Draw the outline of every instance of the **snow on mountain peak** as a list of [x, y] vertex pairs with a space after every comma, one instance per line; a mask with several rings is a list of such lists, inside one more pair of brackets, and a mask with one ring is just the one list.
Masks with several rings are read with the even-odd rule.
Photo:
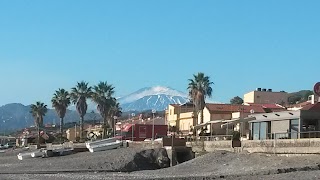
[[152, 87], [151, 90], [155, 92], [161, 92], [159, 93], [163, 92], [166, 92], [170, 90], [169, 88], [160, 86], [154, 86], [156, 87]]
[[134, 101], [138, 100], [146, 96], [157, 95], [177, 96], [179, 96], [187, 98], [188, 96], [188, 95], [184, 93], [173, 89], [168, 87], [158, 86], [153, 86], [155, 87], [150, 87], [141, 89], [133, 93], [118, 99], [120, 103], [124, 104], [126, 103], [130, 103]]

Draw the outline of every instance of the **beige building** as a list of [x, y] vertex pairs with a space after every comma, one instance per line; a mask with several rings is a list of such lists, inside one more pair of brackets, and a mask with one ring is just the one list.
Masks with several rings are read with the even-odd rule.
[[265, 113], [264, 109], [260, 106], [254, 106], [223, 104], [213, 104], [207, 103], [203, 111], [203, 123], [201, 123], [200, 112], [197, 119], [194, 115], [194, 106], [191, 104], [178, 105], [174, 104], [169, 105], [167, 112], [166, 110], [168, 125], [172, 127], [174, 126], [179, 128], [178, 129], [183, 135], [187, 135], [191, 133], [191, 129], [199, 126], [206, 127], [207, 131], [205, 132], [215, 135], [226, 135], [226, 128], [221, 128], [221, 125], [225, 123], [224, 120], [230, 120], [236, 115], [246, 117], [251, 113], [252, 109], [256, 113]]
[[[70, 128], [66, 130], [67, 139], [71, 141], [77, 141], [75, 140], [79, 139], [80, 135], [80, 127], [81, 126], [77, 125], [74, 127]], [[86, 136], [89, 131], [90, 133], [92, 129], [94, 129], [91, 125], [87, 124], [84, 124], [84, 135]]]
[[279, 92], [273, 92], [272, 89], [265, 89], [257, 88], [257, 90], [244, 94], [244, 103], [250, 103], [265, 104], [263, 103], [270, 104], [282, 104], [280, 105], [288, 104], [288, 99], [289, 95], [288, 93], [283, 91]]
[[178, 130], [185, 135], [190, 133], [190, 128], [191, 127], [196, 123], [196, 118], [194, 118], [193, 113], [194, 109], [194, 105], [189, 103], [181, 105], [177, 104], [170, 104], [166, 112], [166, 118], [169, 126], [173, 127], [177, 127]]
[[[227, 120], [231, 120], [237, 118], [243, 118], [248, 117], [249, 114], [254, 113], [263, 113], [266, 111], [260, 106], [236, 105], [226, 104], [211, 104], [207, 103], [205, 108], [204, 111], [204, 123], [208, 123], [206, 125], [207, 133], [209, 133], [213, 135], [225, 135], [226, 133], [226, 127], [222, 128], [222, 124], [225, 124], [226, 119]], [[198, 119], [198, 124], [200, 124], [200, 116]], [[247, 130], [249, 127], [248, 125]]]

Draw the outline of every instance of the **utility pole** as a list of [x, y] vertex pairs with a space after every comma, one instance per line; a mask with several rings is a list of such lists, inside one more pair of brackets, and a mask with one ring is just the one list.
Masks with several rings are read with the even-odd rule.
[[152, 144], [154, 144], [154, 122], [156, 110], [154, 109], [152, 110], [153, 118], [152, 131]]
[[132, 127], [131, 125], [132, 131], [132, 141], [134, 141], [134, 125], [133, 121], [134, 123], [134, 118], [135, 114], [133, 113], [131, 114], [132, 122]]
[[118, 117], [116, 116], [112, 117], [114, 118], [113, 123], [113, 128], [114, 138], [116, 135], [116, 122]]

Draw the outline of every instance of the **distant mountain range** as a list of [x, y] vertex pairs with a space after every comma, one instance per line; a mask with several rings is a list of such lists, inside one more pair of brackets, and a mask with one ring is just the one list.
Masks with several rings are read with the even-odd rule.
[[[0, 107], [0, 132], [7, 131], [29, 127], [34, 125], [34, 119], [30, 113], [30, 105], [26, 106], [18, 103], [11, 103], [13, 104], [8, 104]], [[44, 118], [44, 124], [59, 124], [60, 121], [54, 109], [49, 109], [45, 117]], [[79, 117], [78, 113], [75, 111], [68, 110], [64, 119], [65, 123], [70, 122], [78, 122], [80, 118]], [[85, 120], [89, 120], [98, 119], [101, 117], [97, 114], [89, 113], [85, 116]]]
[[[157, 86], [155, 87], [150, 87], [141, 89], [135, 92], [123, 97], [119, 98], [118, 99], [124, 112], [139, 112], [146, 111], [154, 109], [158, 111], [164, 111], [168, 104], [175, 103], [182, 104], [188, 101], [187, 95], [185, 93], [166, 87]], [[34, 119], [30, 113], [30, 105], [26, 106], [18, 103], [12, 103], [0, 107], [0, 132], [7, 131], [29, 127], [34, 125]], [[85, 115], [85, 120], [98, 120], [102, 117], [96, 112], [96, 104], [88, 100], [88, 112], [86, 116]], [[49, 109], [48, 112], [44, 118], [44, 124], [59, 124], [59, 118], [56, 113], [54, 109]], [[64, 118], [65, 123], [72, 122], [79, 122], [79, 115], [75, 110], [75, 106], [71, 106], [67, 112], [65, 119]], [[96, 113], [92, 113], [93, 110]]]
[[141, 89], [135, 92], [123, 97], [119, 98], [118, 100], [124, 112], [129, 111], [142, 111], [154, 109], [158, 111], [162, 111], [166, 109], [167, 108], [169, 104], [183, 104], [189, 101], [188, 96], [188, 95], [184, 93], [168, 87], [156, 86], [154, 87], [149, 87]]
[[[141, 89], [124, 97], [118, 98], [119, 103], [120, 102], [124, 116], [130, 112], [134, 112], [137, 114], [140, 112], [148, 112], [150, 113], [152, 109], [154, 109], [161, 114], [167, 108], [169, 104], [182, 104], [186, 103], [189, 99], [187, 94], [168, 87], [157, 86], [155, 87], [150, 87]], [[30, 113], [30, 106], [26, 106], [18, 103], [12, 103], [0, 107], [0, 132], [19, 129], [27, 127], [34, 125], [34, 120]], [[59, 119], [54, 109], [50, 109], [44, 118], [44, 124], [59, 124]], [[313, 92], [305, 90], [289, 94], [293, 102], [300, 101], [306, 101], [307, 96]], [[67, 112], [65, 119], [65, 123], [72, 122], [79, 122], [79, 116], [74, 107], [71, 106]], [[90, 101], [88, 101], [89, 106], [85, 120], [100, 120], [101, 118], [98, 113], [92, 113], [92, 109], [96, 111], [96, 105]]]

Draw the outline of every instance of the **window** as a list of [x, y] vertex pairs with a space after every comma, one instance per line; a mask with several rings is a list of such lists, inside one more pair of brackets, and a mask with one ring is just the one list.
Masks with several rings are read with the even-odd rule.
[[261, 123], [256, 122], [254, 123], [253, 124], [253, 140], [259, 140], [259, 134], [260, 130], [259, 132], [260, 124]]
[[293, 139], [298, 139], [299, 125], [299, 119], [293, 119], [291, 120], [290, 121], [290, 138]]
[[169, 115], [172, 115], [172, 109], [170, 109], [170, 111]]
[[252, 134], [253, 140], [264, 140], [268, 138], [269, 137], [268, 135], [270, 128], [270, 123], [268, 122], [254, 122], [253, 125], [253, 130]]
[[267, 139], [267, 122], [261, 122], [260, 125], [260, 130], [259, 134], [260, 136], [260, 140], [264, 140]]

